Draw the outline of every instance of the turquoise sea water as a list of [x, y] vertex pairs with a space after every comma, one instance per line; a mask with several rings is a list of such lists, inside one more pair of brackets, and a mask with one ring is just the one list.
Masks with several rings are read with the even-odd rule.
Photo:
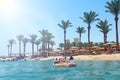
[[22, 61], [6, 62], [0, 62], [0, 80], [120, 80], [120, 61], [73, 61], [77, 63], [77, 66], [75, 67], [54, 67], [52, 64], [53, 61], [51, 60], [47, 60], [49, 61]]

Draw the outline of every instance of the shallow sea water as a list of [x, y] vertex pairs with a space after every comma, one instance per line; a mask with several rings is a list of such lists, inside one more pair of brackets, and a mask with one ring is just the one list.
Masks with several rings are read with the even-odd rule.
[[4, 62], [0, 62], [0, 80], [120, 80], [120, 61], [74, 61], [78, 65], [75, 67], [57, 67], [53, 66], [53, 62], [52, 60], [49, 60], [45, 61], [20, 61]]

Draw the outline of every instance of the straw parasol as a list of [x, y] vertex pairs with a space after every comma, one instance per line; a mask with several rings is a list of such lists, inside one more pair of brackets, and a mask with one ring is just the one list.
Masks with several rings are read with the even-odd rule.
[[108, 46], [108, 43], [104, 43], [103, 46]]
[[54, 49], [56, 50], [53, 50], [53, 52], [57, 52], [55, 53], [62, 51], [58, 49]]
[[87, 53], [87, 49], [83, 48], [83, 49], [78, 50], [78, 54], [85, 54], [86, 51]]
[[99, 46], [94, 46], [91, 48], [99, 48]]
[[80, 48], [78, 47], [74, 46], [69, 49], [71, 50], [78, 50]]

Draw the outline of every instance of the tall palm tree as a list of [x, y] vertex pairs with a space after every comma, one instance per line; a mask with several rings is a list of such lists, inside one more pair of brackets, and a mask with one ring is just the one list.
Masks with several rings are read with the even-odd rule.
[[34, 44], [37, 37], [37, 35], [33, 34], [31, 35], [29, 35], [31, 39], [30, 38], [30, 42], [32, 43], [32, 57], [34, 57]]
[[66, 56], [66, 29], [73, 26], [70, 24], [72, 24], [68, 19], [67, 21], [61, 20], [61, 24], [58, 24], [58, 26], [62, 28], [64, 31], [64, 49], [65, 53], [64, 53]]
[[48, 32], [46, 35], [46, 39], [48, 46], [48, 53], [49, 55], [50, 47], [50, 41], [53, 40], [51, 39], [55, 37], [52, 35], [53, 34]]
[[116, 31], [116, 43], [117, 47], [116, 48], [118, 51], [119, 43], [118, 30], [118, 18], [119, 20], [118, 16], [120, 13], [120, 0], [113, 0], [110, 2], [106, 2], [106, 6], [105, 7], [107, 8], [106, 12], [108, 12], [114, 15], [115, 16], [114, 21], [115, 19]]
[[44, 30], [44, 29], [40, 31], [39, 31], [42, 36], [41, 40], [42, 42], [42, 50], [45, 51], [46, 47], [46, 35], [48, 32], [48, 30]]
[[[109, 22], [106, 20], [102, 21], [101, 19], [100, 23], [99, 21], [97, 25], [96, 25], [98, 29], [99, 27], [100, 31], [101, 32], [102, 32], [104, 36], [104, 44], [107, 43], [107, 35], [109, 31], [110, 31], [112, 30], [108, 27], [112, 25], [107, 23]], [[106, 47], [104, 47], [104, 48], [106, 52]]]
[[22, 41], [23, 43], [23, 47], [24, 57], [25, 55], [26, 49], [26, 45], [29, 40], [30, 39], [25, 38], [24, 37]]
[[39, 41], [41, 40], [36, 40], [35, 43], [37, 47], [37, 51], [39, 51], [38, 48], [41, 42]]
[[84, 12], [84, 17], [82, 18], [81, 16], [80, 19], [81, 19], [86, 23], [88, 24], [88, 41], [89, 53], [90, 51], [90, 35], [91, 23], [95, 22], [96, 21], [100, 19], [97, 18], [98, 14], [97, 14], [93, 11], [89, 11], [91, 12]]
[[14, 45], [16, 41], [14, 39], [10, 39], [9, 41], [10, 49], [10, 58], [12, 55], [12, 49], [13, 43]]
[[50, 43], [52, 51], [53, 49], [54, 44], [55, 46], [55, 41], [51, 40]]
[[24, 37], [23, 35], [18, 35], [17, 38], [19, 42], [19, 56], [23, 56], [21, 54], [21, 42]]
[[79, 49], [81, 49], [81, 44], [80, 46], [81, 42], [81, 37], [82, 33], [85, 33], [86, 31], [84, 27], [79, 27], [79, 25], [76, 32], [79, 34]]
[[9, 51], [10, 45], [7, 45], [8, 49], [8, 58], [10, 56]]
[[101, 32], [102, 32], [104, 36], [104, 43], [108, 42], [107, 41], [107, 33], [112, 30], [108, 27], [112, 25], [107, 23], [109, 22], [107, 20], [101, 21], [103, 20], [99, 21], [97, 25], [96, 25], [98, 29], [99, 27], [100, 31]]

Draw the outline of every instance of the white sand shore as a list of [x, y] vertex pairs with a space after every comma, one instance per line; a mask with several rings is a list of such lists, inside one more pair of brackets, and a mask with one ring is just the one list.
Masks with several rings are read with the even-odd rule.
[[120, 54], [110, 54], [112, 55], [108, 54], [110, 55], [106, 54], [101, 54], [103, 55], [86, 55], [74, 56], [75, 60], [120, 60]]
[[[120, 60], [120, 54], [102, 54], [102, 55], [78, 55], [78, 56], [73, 56], [74, 60]], [[59, 58], [65, 58], [61, 56], [52, 56], [52, 57], [48, 57], [48, 58], [37, 58], [36, 60], [51, 60], [52, 59], [58, 58], [59, 59]], [[66, 58], [69, 59], [69, 57]], [[35, 60], [35, 59], [34, 60]]]

